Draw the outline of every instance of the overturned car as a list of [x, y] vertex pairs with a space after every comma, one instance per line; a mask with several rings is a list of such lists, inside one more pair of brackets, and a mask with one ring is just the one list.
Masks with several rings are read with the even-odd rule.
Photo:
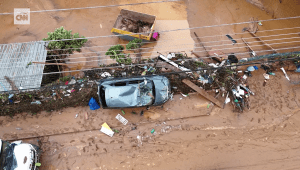
[[39, 162], [40, 154], [40, 150], [38, 146], [26, 143], [22, 143], [22, 141], [16, 141], [11, 143], [0, 139], [0, 170], [38, 170], [39, 166], [41, 165]]
[[138, 107], [154, 105], [155, 106], [164, 104], [170, 97], [171, 93], [170, 84], [169, 80], [163, 76], [154, 75], [154, 76], [145, 77], [125, 78], [119, 78], [105, 79], [100, 81], [98, 87], [98, 95], [100, 103], [103, 108], [119, 108]]

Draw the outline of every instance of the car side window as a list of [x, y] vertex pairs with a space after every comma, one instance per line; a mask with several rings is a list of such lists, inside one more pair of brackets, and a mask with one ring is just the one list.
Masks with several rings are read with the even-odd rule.
[[126, 82], [118, 82], [113, 84], [116, 86], [126, 86]]
[[129, 81], [129, 84], [137, 84], [141, 82], [140, 80], [136, 80], [132, 81]]

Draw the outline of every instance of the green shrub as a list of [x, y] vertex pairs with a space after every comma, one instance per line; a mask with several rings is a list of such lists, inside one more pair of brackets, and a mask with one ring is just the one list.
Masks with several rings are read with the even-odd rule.
[[132, 62], [131, 58], [129, 58], [129, 54], [125, 55], [127, 54], [123, 53], [124, 47], [120, 45], [117, 45], [110, 47], [106, 53], [105, 54], [105, 55], [109, 55], [111, 59], [116, 59], [117, 62], [121, 64], [131, 64]]
[[143, 44], [141, 39], [135, 39], [131, 41], [126, 45], [126, 49], [129, 50], [140, 48]]
[[[50, 41], [49, 44], [48, 43], [47, 48], [50, 50], [55, 50], [53, 51], [48, 51], [49, 56], [50, 55], [55, 54], [65, 54], [69, 53], [72, 54], [75, 50], [79, 52], [80, 52], [81, 47], [87, 42], [87, 39], [78, 39], [75, 38], [86, 38], [83, 36], [79, 37], [79, 33], [71, 34], [72, 30], [69, 31], [67, 30], [62, 26], [62, 27], [55, 29], [55, 31], [53, 32], [48, 32], [48, 38], [43, 38], [43, 41]], [[61, 40], [64, 39], [75, 39], [77, 40], [56, 41], [51, 41], [52, 40]], [[64, 49], [68, 49], [69, 50], [64, 50]]]

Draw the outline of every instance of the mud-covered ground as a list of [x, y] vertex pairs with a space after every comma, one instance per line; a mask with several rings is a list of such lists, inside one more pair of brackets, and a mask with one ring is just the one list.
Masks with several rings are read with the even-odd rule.
[[[249, 80], [256, 95], [251, 97], [252, 109], [241, 114], [232, 111], [232, 104], [227, 104], [224, 110], [212, 105], [207, 106], [211, 103], [196, 94], [191, 94], [187, 97], [176, 95], [162, 107], [156, 107], [133, 109], [124, 109], [126, 115], [122, 115], [130, 122], [126, 126], [122, 125], [115, 117], [122, 110], [106, 110], [100, 109], [92, 112], [88, 107], [78, 107], [65, 109], [53, 112], [45, 112], [35, 115], [23, 113], [12, 118], [8, 117], [1, 117], [1, 138], [9, 140], [22, 139], [26, 141], [40, 145], [44, 152], [41, 160], [44, 170], [61, 169], [278, 169], [299, 169], [299, 128], [300, 112], [299, 107], [300, 99], [299, 86], [288, 82], [280, 71], [275, 74], [264, 88], [262, 84], [264, 70], [258, 70]], [[105, 121], [111, 128], [120, 131], [111, 138], [99, 131]], [[292, 81], [299, 79], [299, 75], [288, 73]], [[151, 134], [151, 129], [155, 129], [155, 133]], [[136, 138], [141, 135], [141, 142]], [[88, 119], [84, 118], [87, 111]], [[140, 114], [143, 109], [143, 115]], [[75, 118], [77, 113], [79, 117]]]

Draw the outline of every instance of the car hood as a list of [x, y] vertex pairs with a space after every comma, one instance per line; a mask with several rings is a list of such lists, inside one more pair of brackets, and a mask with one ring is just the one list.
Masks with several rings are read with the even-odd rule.
[[170, 83], [168, 79], [166, 77], [162, 76], [158, 76], [152, 79], [154, 83], [155, 87], [155, 100], [154, 105], [159, 105], [164, 103], [169, 99], [170, 95]]
[[34, 157], [31, 146], [28, 144], [22, 144], [15, 146], [14, 150], [14, 154], [17, 161], [17, 168], [16, 166], [15, 170], [28, 170], [32, 167], [30, 166], [35, 166], [34, 163]]

